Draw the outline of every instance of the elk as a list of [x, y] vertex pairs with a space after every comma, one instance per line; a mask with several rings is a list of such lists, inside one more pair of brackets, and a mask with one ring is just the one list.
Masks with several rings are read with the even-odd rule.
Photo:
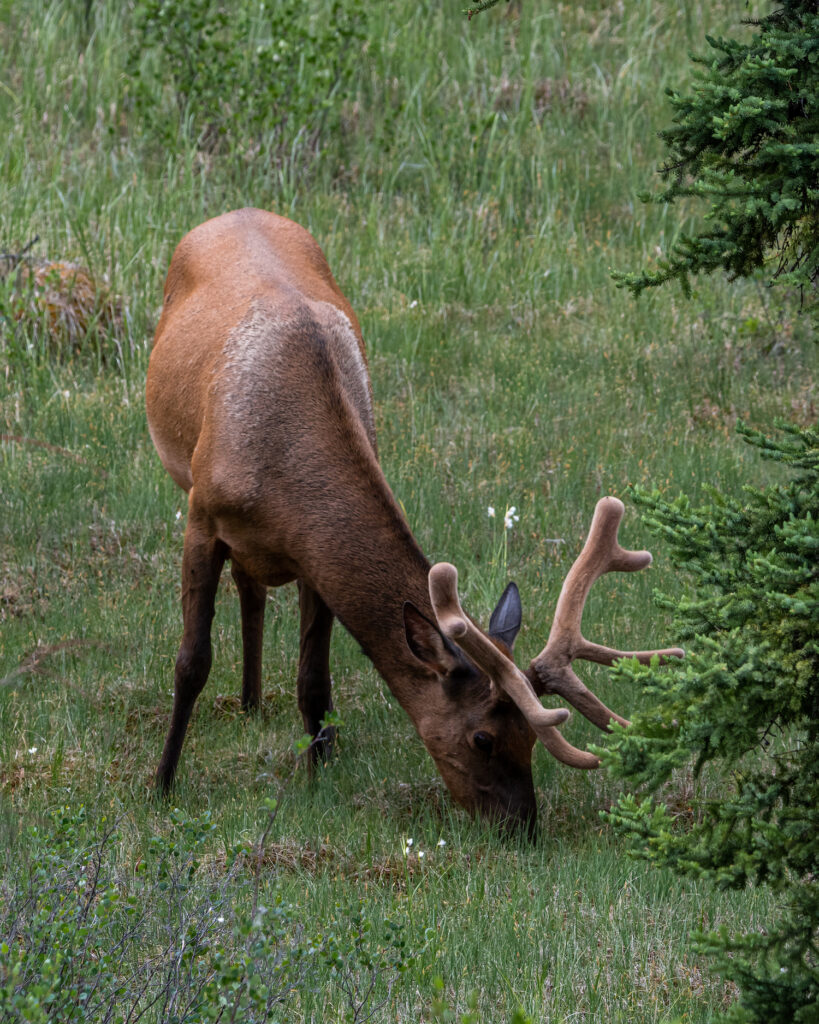
[[360, 325], [313, 236], [294, 222], [269, 212], [247, 208], [211, 219], [185, 235], [173, 255], [148, 370], [146, 394], [149, 429], [161, 461], [189, 499], [182, 562], [183, 635], [176, 663], [171, 720], [156, 775], [157, 789], [166, 793], [172, 785], [189, 719], [211, 665], [211, 625], [220, 573], [229, 559], [240, 602], [243, 652], [242, 707], [249, 710], [260, 707], [263, 622], [267, 588], [297, 582], [300, 608], [300, 653], [296, 684], [298, 704], [307, 733], [323, 741], [322, 721], [332, 707], [329, 645], [335, 617], [352, 633], [412, 722], [456, 802], [507, 827], [534, 831], [537, 809], [530, 762], [536, 739], [566, 765], [596, 768], [599, 758], [568, 743], [556, 728], [569, 717], [568, 709], [546, 709], [538, 698], [558, 694], [603, 730], [613, 721], [628, 725], [584, 686], [571, 667], [577, 657], [609, 665], [617, 659], [683, 656], [680, 649], [629, 653], [586, 642], [579, 629], [584, 602], [594, 580], [609, 571], [634, 571], [651, 563], [650, 553], [625, 551], [616, 540], [623, 505], [613, 496], [599, 501], [586, 545], [565, 580], [547, 645], [523, 673], [511, 658], [522, 617], [518, 589], [509, 584], [483, 633], [459, 607], [456, 570], [446, 563], [430, 567], [383, 475], [377, 454], [371, 386]]

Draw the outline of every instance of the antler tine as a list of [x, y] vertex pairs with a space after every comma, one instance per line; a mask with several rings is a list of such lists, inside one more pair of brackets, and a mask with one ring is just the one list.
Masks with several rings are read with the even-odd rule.
[[438, 563], [431, 568], [428, 579], [431, 602], [440, 629], [447, 638], [458, 645], [489, 677], [493, 684], [501, 688], [516, 704], [537, 736], [555, 757], [575, 767], [592, 768], [599, 766], [598, 758], [569, 744], [554, 727], [567, 720], [570, 713], [565, 709], [546, 709], [540, 704], [528, 680], [512, 661], [503, 654], [474, 624], [462, 610], [457, 591], [457, 569], [449, 563]]
[[571, 668], [572, 660], [579, 658], [606, 665], [622, 658], [636, 658], [644, 664], [656, 655], [663, 659], [684, 656], [684, 650], [677, 648], [637, 651], [623, 651], [586, 641], [581, 632], [582, 612], [591, 587], [600, 576], [612, 571], [635, 572], [651, 564], [652, 556], [648, 551], [629, 551], [619, 545], [617, 534], [624, 510], [623, 502], [613, 496], [598, 501], [585, 545], [566, 576], [557, 605], [548, 641], [542, 652], [532, 662], [531, 667], [542, 688], [541, 692], [560, 694], [599, 728], [608, 729], [611, 720], [627, 725], [628, 721], [610, 710], [584, 685]]

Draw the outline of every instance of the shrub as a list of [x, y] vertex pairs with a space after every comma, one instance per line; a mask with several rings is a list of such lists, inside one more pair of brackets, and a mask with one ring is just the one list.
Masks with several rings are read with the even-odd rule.
[[174, 810], [168, 834], [152, 838], [145, 856], [128, 869], [115, 860], [121, 837], [116, 823], [103, 818], [94, 823], [85, 808], [62, 807], [42, 826], [31, 827], [20, 845], [21, 857], [4, 878], [0, 911], [0, 1019], [5, 1022], [112, 1022], [160, 1021], [164, 1024], [198, 1024], [205, 1021], [241, 1021], [245, 1024], [285, 1018], [295, 989], [317, 989], [320, 981], [338, 987], [354, 1021], [365, 1021], [387, 1000], [396, 979], [419, 953], [428, 937], [413, 949], [401, 921], [389, 921], [377, 929], [359, 908], [344, 908], [315, 935], [303, 927], [298, 910], [279, 895], [274, 878], [262, 903], [257, 882], [246, 877], [249, 858], [240, 847], [230, 853], [226, 863], [205, 856], [215, 828], [208, 813], [192, 819]]
[[191, 135], [203, 149], [237, 148], [245, 153], [254, 146], [292, 147], [298, 138], [312, 142], [328, 116], [337, 112], [341, 98], [350, 92], [365, 34], [367, 6], [363, 0], [334, 0], [323, 5], [308, 5], [295, 0], [243, 1], [229, 7], [215, 0], [137, 0], [134, 9], [134, 37], [127, 65], [134, 106], [148, 129], [163, 141], [175, 144], [180, 133]]
[[51, 358], [63, 359], [89, 349], [89, 342], [96, 342], [101, 360], [107, 360], [99, 340], [103, 337], [122, 359], [121, 339], [124, 334], [126, 316], [121, 299], [112, 293], [106, 280], [95, 278], [87, 268], [76, 262], [58, 259], [33, 258], [23, 255], [0, 255], [0, 353], [39, 351]]

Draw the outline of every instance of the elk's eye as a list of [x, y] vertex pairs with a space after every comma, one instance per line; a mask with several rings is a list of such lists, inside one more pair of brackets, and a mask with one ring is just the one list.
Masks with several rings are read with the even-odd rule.
[[476, 747], [483, 752], [488, 754], [491, 753], [493, 746], [493, 738], [489, 733], [482, 731], [477, 731], [473, 737], [473, 741]]

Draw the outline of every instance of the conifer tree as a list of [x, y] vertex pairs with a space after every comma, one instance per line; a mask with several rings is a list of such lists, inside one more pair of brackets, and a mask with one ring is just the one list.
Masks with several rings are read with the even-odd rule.
[[[672, 560], [691, 584], [689, 596], [674, 606], [677, 633], [690, 650], [680, 667], [621, 665], [619, 671], [643, 683], [648, 709], [602, 753], [608, 766], [631, 786], [655, 792], [679, 770], [693, 764], [696, 778], [715, 778], [692, 803], [690, 823], [653, 796], [623, 796], [608, 817], [632, 842], [636, 855], [725, 887], [766, 886], [775, 894], [777, 913], [761, 932], [731, 937], [726, 931], [700, 935], [699, 946], [714, 955], [718, 969], [739, 986], [740, 997], [726, 1019], [757, 1024], [815, 1024], [819, 1019], [819, 430], [780, 424], [779, 440], [741, 427], [745, 439], [789, 470], [791, 481], [760, 490], [749, 486], [739, 498], [716, 494], [708, 507], [694, 508], [683, 498], [668, 502], [658, 494], [636, 493], [648, 521], [668, 541]], [[819, 267], [819, 3], [785, 0], [759, 23], [750, 42], [708, 39], [717, 57], [697, 59], [702, 68], [691, 95], [670, 94], [675, 113], [672, 126], [661, 133], [670, 157], [660, 171], [667, 187], [647, 201], [672, 202], [683, 197], [701, 197], [711, 204], [705, 227], [681, 238], [658, 267], [619, 278], [633, 293], [677, 279], [688, 292], [690, 275], [724, 270], [733, 278], [763, 272], [769, 283], [796, 287], [814, 314]]]
[[635, 293], [677, 279], [688, 293], [690, 275], [722, 269], [732, 277], [748, 276], [761, 268], [769, 280], [798, 287], [806, 300], [814, 299], [819, 278], [819, 4], [814, 0], [782, 0], [775, 11], [757, 23], [750, 41], [706, 37], [713, 55], [692, 58], [700, 67], [689, 95], [668, 91], [674, 113], [672, 125], [659, 133], [669, 156], [659, 171], [667, 186], [657, 193], [640, 196], [646, 202], [671, 203], [683, 197], [698, 197], [710, 203], [705, 226], [692, 235], [684, 234], [656, 268], [614, 276]]
[[765, 933], [731, 937], [724, 932], [700, 937], [700, 944], [716, 956], [718, 969], [740, 986], [740, 1002], [728, 1019], [769, 1024], [813, 1024], [819, 1017], [819, 443], [819, 431], [789, 426], [778, 441], [744, 428], [744, 438], [791, 471], [791, 481], [761, 489], [748, 487], [740, 498], [717, 496], [709, 507], [692, 508], [684, 497], [669, 502], [657, 494], [636, 493], [648, 523], [666, 539], [672, 560], [693, 582], [691, 595], [675, 606], [676, 635], [688, 648], [686, 661], [673, 668], [622, 663], [618, 671], [643, 683], [648, 711], [636, 715], [629, 729], [620, 731], [602, 756], [616, 775], [655, 791], [676, 771], [694, 763], [696, 775], [715, 771], [721, 783], [707, 798], [692, 801], [693, 823], [687, 823], [651, 797], [623, 796], [608, 817], [634, 840], [635, 854], [690, 876], [707, 878], [726, 888], [765, 884], [777, 894], [779, 920], [767, 922]]
[[[621, 662], [615, 671], [642, 684], [648, 708], [599, 752], [611, 770], [645, 795], [624, 795], [607, 817], [632, 840], [635, 855], [726, 887], [765, 886], [773, 892], [778, 910], [762, 931], [732, 937], [726, 930], [699, 936], [699, 946], [714, 955], [718, 969], [739, 986], [740, 996], [726, 1018], [736, 1024], [815, 1024], [819, 1021], [819, 429], [780, 424], [778, 439], [741, 427], [745, 440], [782, 465], [791, 478], [763, 489], [748, 487], [739, 498], [714, 493], [711, 505], [694, 509], [685, 498], [669, 501], [657, 493], [635, 492], [648, 522], [666, 539], [672, 560], [692, 586], [683, 601], [663, 600], [675, 613], [677, 635], [688, 645], [688, 657], [678, 666]], [[722, 270], [733, 278], [763, 273], [769, 284], [796, 288], [814, 314], [819, 272], [819, 3], [815, 0], [781, 0], [773, 12], [756, 23], [748, 41], [707, 38], [712, 56], [693, 58], [699, 67], [690, 95], [671, 91], [672, 125], [660, 133], [669, 155], [660, 172], [666, 187], [643, 200], [668, 204], [692, 196], [710, 204], [703, 227], [682, 237], [655, 267], [615, 277], [635, 294], [676, 279], [688, 294], [691, 276]], [[711, 780], [692, 801], [690, 821], [651, 795], [692, 764], [696, 778]], [[496, 5], [500, 0], [478, 0], [466, 13], [473, 15]]]

